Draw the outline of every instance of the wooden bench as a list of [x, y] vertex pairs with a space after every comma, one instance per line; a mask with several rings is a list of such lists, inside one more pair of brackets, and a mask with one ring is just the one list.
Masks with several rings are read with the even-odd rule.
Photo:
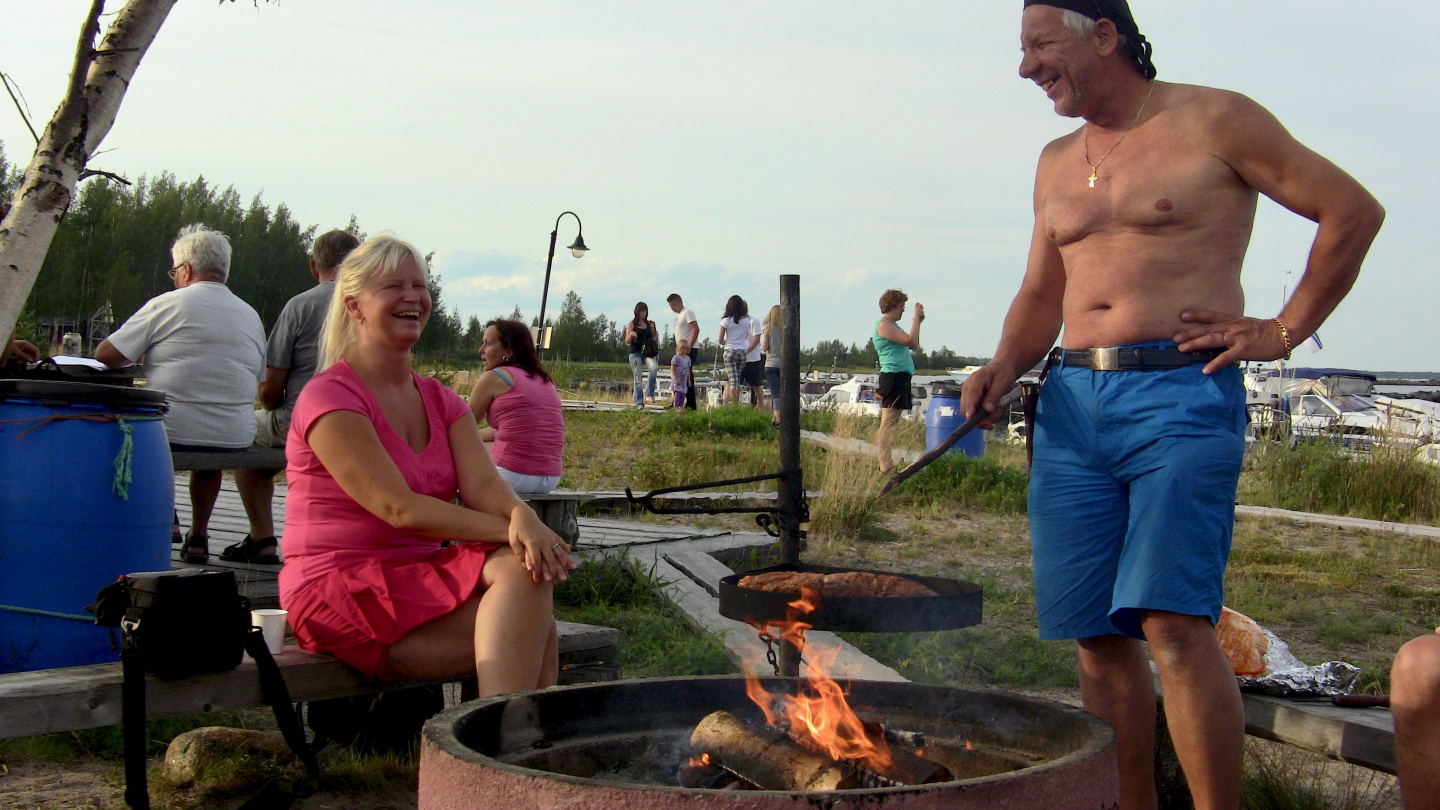
[[[114, 663], [0, 675], [0, 739], [115, 725], [121, 723], [121, 665]], [[264, 706], [255, 664], [248, 658], [235, 670], [166, 681], [147, 676], [147, 715], [150, 719], [200, 715]], [[363, 681], [354, 670], [329, 655], [306, 653], [289, 643], [277, 658], [293, 701], [306, 701], [348, 696], [423, 685], [414, 681], [377, 683]], [[620, 631], [606, 627], [560, 622], [560, 684], [616, 680], [620, 675], [617, 653]]]
[[257, 470], [283, 470], [286, 466], [285, 448], [269, 448], [253, 446], [246, 451], [229, 452], [172, 451], [172, 468], [177, 471], [199, 471], [244, 469]]
[[[1391, 774], [1396, 774], [1393, 715], [1388, 708], [1353, 708], [1336, 706], [1327, 698], [1290, 698], [1250, 692], [1241, 692], [1246, 734], [1311, 751], [1338, 760]], [[1156, 695], [1164, 701], [1157, 674], [1155, 680]]]
[[1335, 706], [1328, 701], [1279, 697], [1260, 694], [1242, 693], [1247, 734], [1313, 751], [1335, 759], [1391, 774], [1396, 774], [1393, 716], [1388, 708], [1347, 708]]
[[[177, 471], [250, 469], [255, 470], [285, 469], [286, 465], [285, 449], [253, 447], [239, 452], [206, 452], [172, 451], [172, 468]], [[584, 493], [558, 491], [541, 495], [527, 494], [520, 497], [534, 509], [543, 522], [573, 547], [579, 536], [578, 505], [586, 497]]]

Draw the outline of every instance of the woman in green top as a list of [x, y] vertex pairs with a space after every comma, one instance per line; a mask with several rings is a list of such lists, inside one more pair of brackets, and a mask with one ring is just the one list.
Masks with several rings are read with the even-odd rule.
[[905, 411], [913, 406], [910, 383], [915, 368], [911, 351], [919, 347], [920, 326], [924, 319], [923, 305], [916, 303], [909, 334], [899, 328], [898, 322], [902, 316], [908, 298], [902, 291], [891, 289], [883, 293], [879, 301], [882, 317], [877, 321], [872, 342], [879, 356], [880, 372], [877, 393], [881, 400], [881, 423], [877, 436], [880, 470], [887, 475], [895, 468], [891, 448], [895, 423]]

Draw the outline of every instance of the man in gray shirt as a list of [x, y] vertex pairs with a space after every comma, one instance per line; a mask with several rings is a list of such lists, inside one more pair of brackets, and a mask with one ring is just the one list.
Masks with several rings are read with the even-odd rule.
[[[322, 353], [323, 327], [332, 296], [336, 271], [343, 260], [359, 243], [355, 236], [343, 230], [333, 230], [315, 239], [309, 271], [319, 283], [313, 288], [294, 297], [287, 302], [270, 333], [266, 357], [265, 379], [258, 386], [258, 396], [263, 408], [254, 412], [257, 426], [255, 446], [284, 448], [293, 408], [303, 387], [317, 372]], [[226, 548], [221, 555], [221, 559], [263, 563], [278, 563], [278, 543], [275, 536], [272, 503], [276, 470], [235, 470], [236, 484], [250, 522], [250, 534], [240, 543]]]

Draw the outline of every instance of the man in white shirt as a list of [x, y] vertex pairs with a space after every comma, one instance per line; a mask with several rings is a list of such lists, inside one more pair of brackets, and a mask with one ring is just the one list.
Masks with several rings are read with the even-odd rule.
[[[674, 332], [677, 345], [682, 341], [688, 341], [693, 363], [698, 348], [699, 334], [698, 322], [693, 311], [685, 307], [679, 294], [672, 293], [666, 299], [672, 311], [676, 314], [676, 323]], [[692, 370], [692, 381], [686, 392], [685, 408], [692, 410], [697, 408], [695, 387]]]
[[[141, 361], [148, 388], [166, 392], [169, 406], [164, 422], [171, 450], [218, 452], [248, 450], [255, 436], [254, 404], [257, 384], [264, 375], [265, 333], [258, 313], [226, 287], [232, 249], [225, 234], [195, 224], [182, 229], [172, 248], [173, 265], [170, 274], [177, 289], [152, 298], [96, 349], [95, 358], [111, 368]], [[190, 487], [193, 520], [182, 551], [187, 562], [208, 561], [208, 522], [221, 486], [221, 471], [192, 471]]]
[[752, 345], [746, 356], [746, 364], [742, 381], [751, 388], [752, 406], [758, 409], [763, 408], [765, 379], [764, 364], [764, 356], [761, 346], [761, 339], [763, 335], [763, 323], [753, 316], [749, 317]]

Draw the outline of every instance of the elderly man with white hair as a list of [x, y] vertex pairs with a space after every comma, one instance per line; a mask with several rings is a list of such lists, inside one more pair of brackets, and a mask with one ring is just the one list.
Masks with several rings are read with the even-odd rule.
[[[176, 289], [152, 298], [96, 349], [95, 358], [111, 368], [142, 361], [147, 387], [166, 392], [170, 408], [164, 422], [171, 450], [216, 452], [248, 450], [256, 433], [254, 410], [257, 383], [264, 377], [266, 336], [258, 313], [226, 287], [232, 250], [225, 234], [195, 224], [182, 229], [171, 250], [173, 263], [169, 274]], [[183, 556], [187, 562], [208, 562], [208, 524], [221, 484], [220, 470], [192, 471], [190, 485], [193, 522], [184, 540]]]

